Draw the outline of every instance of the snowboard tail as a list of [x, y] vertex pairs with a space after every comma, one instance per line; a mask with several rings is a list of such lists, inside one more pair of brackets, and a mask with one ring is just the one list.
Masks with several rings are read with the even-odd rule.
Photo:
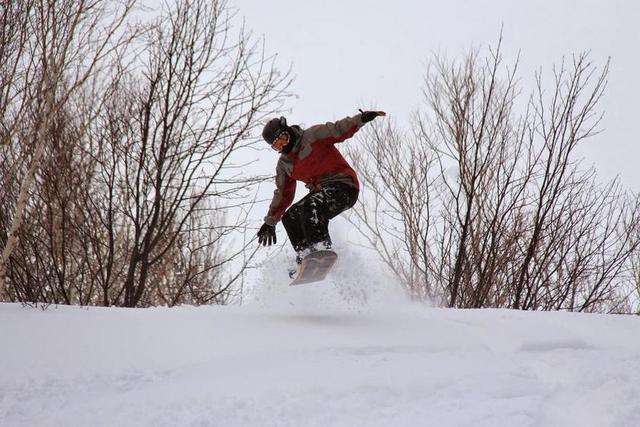
[[337, 260], [337, 255], [335, 252], [328, 250], [319, 250], [308, 255], [303, 259], [296, 277], [289, 285], [296, 285], [316, 282], [324, 280], [327, 275]]

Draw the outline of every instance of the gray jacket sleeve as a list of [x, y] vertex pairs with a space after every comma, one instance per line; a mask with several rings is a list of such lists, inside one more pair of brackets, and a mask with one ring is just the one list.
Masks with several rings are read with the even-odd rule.
[[276, 188], [267, 214], [264, 219], [264, 222], [270, 225], [276, 225], [280, 220], [286, 210], [291, 204], [295, 196], [296, 188], [296, 181], [288, 175], [286, 164], [280, 159], [276, 168]]
[[333, 143], [341, 142], [353, 136], [363, 125], [361, 114], [345, 118], [334, 122], [327, 122], [324, 124], [315, 125], [305, 130], [305, 134], [308, 134], [308, 137], [313, 140], [326, 140]]

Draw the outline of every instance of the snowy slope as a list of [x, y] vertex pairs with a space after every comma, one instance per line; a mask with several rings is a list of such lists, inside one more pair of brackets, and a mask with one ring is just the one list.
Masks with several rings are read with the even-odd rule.
[[481, 426], [640, 426], [640, 319], [634, 317], [493, 310], [448, 310], [413, 306], [385, 286], [379, 274], [356, 282], [346, 275], [343, 262], [341, 282], [335, 276], [326, 283], [290, 288], [280, 278], [262, 287], [253, 301], [243, 307], [214, 307], [134, 310], [66, 307], [51, 307], [45, 311], [0, 303], [0, 426]]

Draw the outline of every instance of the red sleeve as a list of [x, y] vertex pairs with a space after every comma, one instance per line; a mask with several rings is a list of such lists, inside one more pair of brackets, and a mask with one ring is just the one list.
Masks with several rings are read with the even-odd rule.
[[287, 175], [282, 176], [276, 176], [276, 182], [277, 186], [267, 215], [264, 219], [267, 224], [274, 225], [280, 221], [285, 211], [292, 203], [294, 199], [296, 190], [296, 181]]

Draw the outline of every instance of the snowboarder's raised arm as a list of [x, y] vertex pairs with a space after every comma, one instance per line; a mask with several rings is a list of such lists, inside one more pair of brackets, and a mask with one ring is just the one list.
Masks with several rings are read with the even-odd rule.
[[361, 114], [349, 117], [333, 122], [329, 122], [309, 127], [305, 132], [310, 134], [311, 138], [315, 140], [325, 140], [330, 143], [338, 143], [350, 138], [366, 123], [372, 120], [379, 115], [386, 115], [381, 111], [361, 111]]

